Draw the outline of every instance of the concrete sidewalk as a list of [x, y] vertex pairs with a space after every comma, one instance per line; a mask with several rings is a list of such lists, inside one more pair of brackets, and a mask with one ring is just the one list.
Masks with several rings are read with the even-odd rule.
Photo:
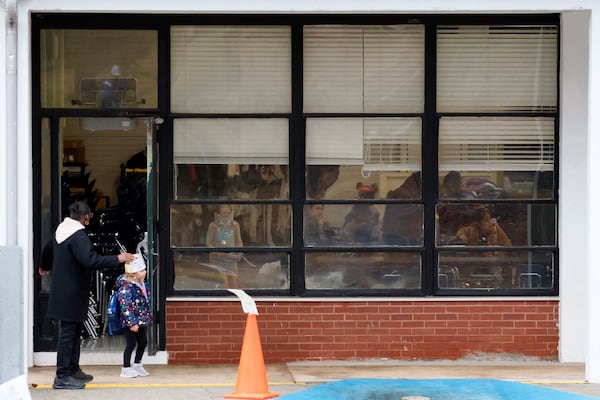
[[[347, 361], [295, 362], [284, 364], [268, 364], [266, 368], [270, 392], [278, 392], [281, 396], [303, 390], [316, 384], [351, 378], [419, 379], [482, 378], [521, 382], [593, 397], [600, 398], [600, 384], [585, 383], [584, 365], [547, 362], [449, 362], [418, 362], [374, 360], [351, 362]], [[95, 400], [117, 398], [139, 398], [143, 400], [184, 400], [195, 399], [210, 400], [223, 399], [224, 395], [235, 391], [238, 365], [229, 364], [185, 366], [173, 365], [145, 365], [151, 376], [125, 379], [119, 377], [120, 366], [88, 366], [83, 369], [96, 377], [84, 390], [51, 390], [55, 367], [36, 367], [29, 370], [28, 379], [32, 400], [67, 399]]]

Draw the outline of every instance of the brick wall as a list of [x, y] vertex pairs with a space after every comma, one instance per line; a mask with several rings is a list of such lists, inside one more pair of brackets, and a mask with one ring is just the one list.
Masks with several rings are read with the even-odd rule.
[[[522, 356], [553, 360], [558, 360], [558, 301], [475, 301], [421, 301], [292, 302], [286, 301], [257, 302], [259, 312], [258, 323], [265, 362], [270, 363], [303, 360], [336, 360], [385, 358], [400, 360], [454, 360], [467, 357], [485, 355]], [[167, 350], [171, 364], [234, 363], [239, 362], [246, 317], [242, 312], [239, 302], [206, 301], [178, 301], [166, 303]]]

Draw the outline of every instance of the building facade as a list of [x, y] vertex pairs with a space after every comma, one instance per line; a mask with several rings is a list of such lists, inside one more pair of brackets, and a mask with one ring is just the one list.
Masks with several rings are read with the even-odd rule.
[[[592, 309], [596, 274], [593, 261], [595, 148], [593, 106], [598, 96], [592, 74], [597, 56], [590, 44], [597, 35], [592, 2], [582, 2], [575, 8], [556, 1], [541, 9], [532, 2], [486, 2], [438, 7], [432, 1], [418, 7], [402, 3], [332, 3], [326, 11], [309, 3], [253, 4], [226, 2], [217, 9], [177, 1], [167, 7], [151, 2], [140, 9], [107, 2], [75, 9], [60, 2], [27, 1], [5, 3], [6, 74], [2, 81], [6, 129], [2, 138], [7, 172], [1, 179], [2, 243], [21, 248], [26, 311], [26, 357], [30, 364], [52, 363], [57, 329], [44, 315], [50, 279], [36, 276], [40, 249], [72, 201], [88, 201], [97, 217], [88, 231], [100, 253], [138, 250], [146, 256], [155, 298], [156, 323], [151, 332], [149, 355], [157, 361], [182, 364], [237, 362], [245, 320], [238, 301], [226, 289], [243, 288], [257, 300], [265, 361], [389, 358], [403, 360], [511, 359], [586, 362], [588, 379], [598, 379], [597, 319]], [[118, 344], [105, 333], [103, 311], [117, 271], [95, 272], [90, 285], [90, 314], [83, 340], [89, 362], [104, 363]]]

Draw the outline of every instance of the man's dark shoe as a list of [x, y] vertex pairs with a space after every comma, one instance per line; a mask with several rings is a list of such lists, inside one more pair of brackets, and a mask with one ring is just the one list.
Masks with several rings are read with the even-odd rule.
[[61, 378], [55, 377], [53, 385], [53, 389], [85, 389], [85, 383], [76, 379], [71, 376], [69, 376], [65, 378]]
[[74, 378], [84, 383], [87, 383], [93, 380], [93, 376], [89, 374], [87, 374], [81, 370], [78, 371], [71, 375]]

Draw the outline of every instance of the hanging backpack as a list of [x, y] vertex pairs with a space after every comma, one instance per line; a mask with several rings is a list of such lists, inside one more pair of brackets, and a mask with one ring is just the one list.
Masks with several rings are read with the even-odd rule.
[[120, 316], [120, 307], [117, 294], [119, 292], [114, 290], [110, 298], [107, 312], [108, 326], [108, 330], [110, 335], [119, 335], [123, 333], [124, 329], [121, 323]]

